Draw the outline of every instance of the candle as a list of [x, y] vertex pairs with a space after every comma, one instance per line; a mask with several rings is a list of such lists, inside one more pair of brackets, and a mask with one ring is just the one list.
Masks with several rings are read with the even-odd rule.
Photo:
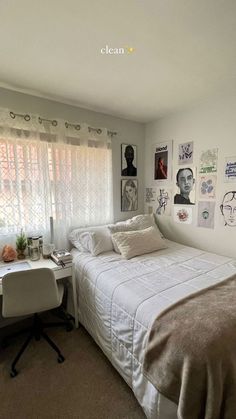
[[50, 243], [54, 243], [54, 237], [53, 222], [53, 218], [54, 217], [50, 216]]

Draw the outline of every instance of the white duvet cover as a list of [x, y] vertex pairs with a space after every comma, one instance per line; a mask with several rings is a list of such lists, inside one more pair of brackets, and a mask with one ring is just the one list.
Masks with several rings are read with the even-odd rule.
[[[134, 258], [130, 260], [123, 260], [120, 255], [114, 252], [105, 253], [95, 257], [87, 253], [80, 253], [77, 249], [72, 250], [75, 266], [78, 290], [79, 319], [98, 344], [115, 367], [131, 388], [149, 419], [163, 419], [172, 418], [176, 408], [173, 404], [165, 399], [161, 402], [158, 392], [142, 374], [142, 367], [144, 352], [149, 330], [152, 323], [159, 313], [172, 304], [188, 295], [222, 280], [236, 272], [236, 261], [228, 258], [181, 245], [167, 240], [168, 248], [163, 250]], [[169, 409], [169, 417], [167, 410], [162, 413], [162, 408]]]

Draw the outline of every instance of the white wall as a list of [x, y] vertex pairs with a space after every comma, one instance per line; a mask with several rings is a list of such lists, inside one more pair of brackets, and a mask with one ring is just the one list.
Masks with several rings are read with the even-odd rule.
[[[162, 230], [166, 237], [176, 241], [206, 250], [233, 257], [236, 257], [236, 227], [224, 226], [219, 208], [224, 191], [231, 190], [236, 190], [236, 183], [224, 183], [223, 178], [223, 168], [225, 156], [236, 156], [236, 97], [226, 97], [219, 97], [188, 110], [165, 118], [160, 119], [146, 126], [145, 154], [145, 187], [156, 186], [158, 182], [153, 180], [153, 157], [152, 144], [173, 139], [173, 173], [176, 174], [176, 169], [180, 167], [177, 163], [178, 151], [178, 144], [190, 141], [194, 141], [194, 165], [198, 170], [200, 152], [209, 148], [218, 148], [217, 196], [216, 196], [215, 229], [210, 229], [197, 227], [197, 214], [198, 192], [196, 188], [196, 204], [193, 210], [194, 217], [192, 225], [183, 225], [174, 222], [172, 216], [159, 216], [159, 223]], [[174, 176], [171, 184], [174, 188], [175, 181]]]
[[[145, 130], [144, 125], [134, 122], [91, 111], [77, 107], [60, 103], [53, 101], [0, 88], [0, 107], [8, 108], [13, 111], [21, 113], [34, 113], [46, 118], [53, 119], [60, 118], [68, 120], [70, 122], [84, 122], [90, 124], [95, 127], [105, 127], [118, 133], [112, 140], [113, 161], [113, 187], [114, 219], [115, 221], [129, 218], [144, 211], [143, 205], [144, 199], [143, 193], [144, 185], [144, 134]], [[129, 143], [137, 145], [138, 169], [138, 210], [134, 212], [121, 212], [120, 192], [121, 174], [121, 163], [120, 156], [122, 143]]]

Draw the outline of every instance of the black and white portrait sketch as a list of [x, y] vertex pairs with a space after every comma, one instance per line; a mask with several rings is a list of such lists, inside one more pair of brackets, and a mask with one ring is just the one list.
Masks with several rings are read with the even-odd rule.
[[130, 180], [122, 180], [121, 183], [121, 211], [136, 211], [138, 208], [138, 181], [129, 179]]
[[121, 147], [121, 175], [124, 176], [137, 176], [137, 155], [136, 157], [137, 152], [136, 149], [138, 148], [134, 145], [126, 144], [122, 144]]
[[179, 193], [176, 193], [174, 197], [174, 204], [190, 205], [194, 205], [195, 203], [195, 169], [193, 169], [189, 167], [185, 168], [182, 168], [177, 171], [176, 178], [176, 185], [179, 190]]
[[221, 206], [220, 207], [221, 212], [224, 218], [224, 221], [225, 225], [229, 226], [234, 227], [236, 226], [236, 191], [229, 191], [224, 195]]

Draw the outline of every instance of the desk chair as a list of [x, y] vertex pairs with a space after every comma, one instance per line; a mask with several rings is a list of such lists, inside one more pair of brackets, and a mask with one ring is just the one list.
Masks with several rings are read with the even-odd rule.
[[[11, 336], [15, 336], [28, 331], [29, 335], [12, 363], [10, 373], [11, 377], [15, 377], [18, 373], [15, 367], [21, 356], [33, 338], [39, 341], [42, 336], [58, 355], [57, 361], [61, 364], [65, 359], [59, 349], [44, 331], [44, 328], [62, 325], [68, 327], [68, 322], [48, 323], [44, 324], [37, 313], [53, 309], [61, 305], [62, 301], [64, 288], [62, 284], [57, 284], [53, 271], [48, 268], [42, 268], [38, 269], [32, 269], [24, 271], [12, 272], [3, 276], [2, 281], [2, 291], [3, 295], [2, 314], [5, 318], [20, 316], [33, 315], [33, 322], [31, 328], [25, 329]], [[69, 327], [67, 330], [71, 330]]]

